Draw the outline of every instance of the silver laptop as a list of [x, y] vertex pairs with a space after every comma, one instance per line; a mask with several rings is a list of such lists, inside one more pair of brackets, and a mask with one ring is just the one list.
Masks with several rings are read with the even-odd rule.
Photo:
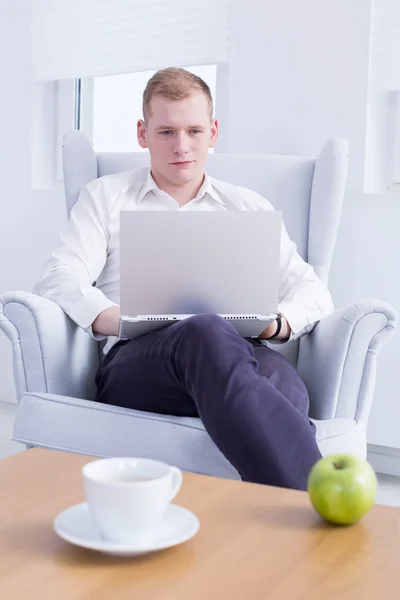
[[280, 276], [279, 259], [280, 255], [281, 213], [277, 211], [154, 211], [127, 210], [120, 213], [120, 296], [121, 316], [119, 336], [123, 339], [131, 339], [199, 313], [214, 313], [229, 321], [243, 337], [257, 337], [276, 316]]

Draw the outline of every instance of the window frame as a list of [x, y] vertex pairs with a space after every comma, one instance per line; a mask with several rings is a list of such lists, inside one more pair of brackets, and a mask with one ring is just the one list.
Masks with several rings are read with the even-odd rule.
[[56, 165], [55, 163], [56, 179], [58, 182], [63, 181], [62, 146], [63, 142], [63, 136], [68, 132], [76, 128], [77, 120], [77, 79], [62, 80], [57, 82], [57, 104], [56, 108], [57, 114], [57, 120], [55, 136], [56, 136]]
[[394, 119], [393, 138], [394, 136], [393, 145], [393, 159], [392, 178], [392, 182], [395, 187], [396, 185], [396, 190], [400, 192], [400, 91], [396, 91], [396, 101], [394, 109]]
[[389, 191], [394, 192], [400, 192], [400, 91], [396, 91], [394, 94], [394, 101], [391, 106], [390, 112], [389, 135], [389, 148], [388, 165], [387, 186]]

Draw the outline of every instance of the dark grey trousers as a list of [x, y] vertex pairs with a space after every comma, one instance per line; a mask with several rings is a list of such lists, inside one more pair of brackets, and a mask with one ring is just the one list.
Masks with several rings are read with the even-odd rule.
[[214, 314], [200, 314], [133, 340], [119, 342], [109, 351], [96, 375], [97, 401], [144, 411], [183, 416], [199, 416], [211, 438], [245, 481], [305, 490], [309, 470], [321, 456], [315, 438], [315, 429], [308, 417], [309, 401], [307, 391], [296, 370], [285, 357], [257, 341], [244, 340], [229, 323]]

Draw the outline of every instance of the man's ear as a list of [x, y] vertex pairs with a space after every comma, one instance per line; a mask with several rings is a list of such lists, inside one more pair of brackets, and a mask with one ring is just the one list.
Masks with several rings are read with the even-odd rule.
[[144, 121], [140, 119], [137, 123], [137, 137], [138, 143], [141, 148], [148, 148], [147, 141], [147, 135], [146, 126]]
[[218, 139], [219, 125], [218, 121], [214, 119], [211, 123], [211, 135], [209, 145], [210, 149], [211, 148], [215, 147], [216, 144]]

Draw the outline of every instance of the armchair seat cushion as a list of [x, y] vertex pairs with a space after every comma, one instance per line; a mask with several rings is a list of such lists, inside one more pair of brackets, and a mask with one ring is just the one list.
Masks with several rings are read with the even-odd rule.
[[[14, 433], [15, 440], [31, 445], [97, 456], [140, 456], [162, 460], [178, 466], [183, 470], [236, 479], [240, 476], [218, 449], [208, 435], [200, 419], [196, 418], [168, 416], [128, 409], [60, 395], [43, 393], [25, 393], [21, 399], [16, 418]], [[323, 455], [341, 452], [348, 452], [365, 457], [366, 440], [363, 425], [355, 420], [342, 418], [315, 422], [317, 430], [317, 441]]]
[[310, 419], [316, 424], [316, 438], [320, 451], [323, 456], [339, 453], [344, 453], [353, 454], [365, 459], [367, 446], [366, 433], [363, 424], [359, 421], [347, 418], [337, 418], [326, 420], [320, 420]]

